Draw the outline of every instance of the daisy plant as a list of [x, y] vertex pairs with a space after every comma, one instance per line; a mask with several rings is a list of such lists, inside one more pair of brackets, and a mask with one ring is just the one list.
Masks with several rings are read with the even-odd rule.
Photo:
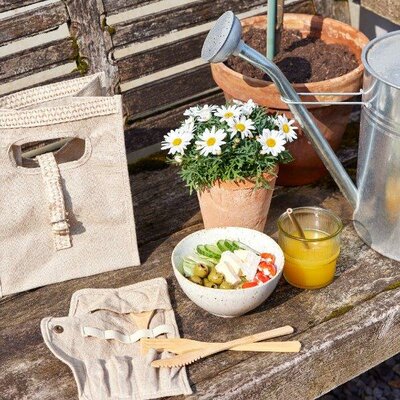
[[269, 183], [264, 174], [275, 174], [276, 164], [292, 162], [292, 157], [285, 146], [297, 138], [294, 120], [290, 120], [284, 115], [269, 115], [264, 108], [257, 105], [251, 100], [244, 102], [235, 100], [221, 106], [207, 105], [188, 108], [183, 114], [186, 118], [178, 129], [172, 130], [165, 135], [161, 146], [162, 150], [168, 150], [169, 162], [180, 166], [180, 175], [191, 190], [201, 191], [210, 187], [218, 181], [238, 181], [251, 178], [255, 180], [257, 187], [269, 188]]

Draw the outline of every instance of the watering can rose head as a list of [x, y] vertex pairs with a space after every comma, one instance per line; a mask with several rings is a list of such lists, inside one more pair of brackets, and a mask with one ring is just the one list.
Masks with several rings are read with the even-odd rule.
[[266, 173], [275, 173], [277, 163], [289, 163], [293, 159], [286, 147], [287, 143], [297, 139], [296, 128], [294, 120], [290, 120], [284, 115], [269, 115], [264, 108], [257, 105], [251, 99], [245, 103], [235, 100], [222, 106], [208, 105], [192, 107], [183, 112], [186, 118], [178, 129], [172, 130], [165, 135], [161, 148], [168, 151], [169, 156], [169, 162], [180, 166], [180, 174], [191, 191], [195, 190], [199, 191], [211, 186], [217, 181], [230, 181], [254, 178], [257, 187], [269, 188], [269, 181], [265, 177]]

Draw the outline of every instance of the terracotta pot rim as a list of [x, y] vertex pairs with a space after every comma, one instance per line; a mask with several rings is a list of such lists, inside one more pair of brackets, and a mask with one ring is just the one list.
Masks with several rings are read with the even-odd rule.
[[[225, 181], [217, 180], [212, 187], [216, 187], [228, 190], [237, 190], [250, 189], [254, 189], [255, 185], [255, 180], [251, 177], [241, 180], [231, 181]], [[279, 165], [276, 165], [273, 171], [264, 173], [264, 176], [268, 182], [272, 182], [277, 179], [279, 169]], [[201, 194], [204, 190], [197, 192]], [[264, 189], [267, 190], [272, 190], [270, 189]]]
[[[321, 81], [305, 83], [296, 83], [291, 85], [298, 91], [306, 89], [312, 92], [318, 92], [318, 87], [328, 82], [332, 86], [337, 86], [337, 83], [347, 78], [356, 78], [363, 73], [364, 69], [361, 59], [360, 58], [358, 67], [347, 73], [341, 76]], [[284, 16], [284, 20], [290, 21], [296, 18], [315, 19], [321, 22], [328, 22], [333, 26], [337, 26], [339, 31], [341, 26], [353, 30], [357, 35], [361, 39], [366, 42], [362, 44], [361, 49], [367, 44], [369, 40], [363, 33], [347, 24], [330, 18], [315, 15], [291, 13], [286, 13]], [[254, 83], [255, 85], [260, 86], [264, 89], [269, 88], [273, 89], [277, 86], [272, 82], [265, 81], [256, 78], [252, 78], [235, 71], [227, 66], [223, 62], [221, 63], [211, 64], [211, 68], [216, 70], [221, 69], [246, 82]], [[250, 25], [250, 22], [254, 21], [255, 19], [266, 18], [265, 16], [256, 16], [243, 19], [241, 22], [243, 26]], [[345, 95], [341, 99], [346, 100]]]

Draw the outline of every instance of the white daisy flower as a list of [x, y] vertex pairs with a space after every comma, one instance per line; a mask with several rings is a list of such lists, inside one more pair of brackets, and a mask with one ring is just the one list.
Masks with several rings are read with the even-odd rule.
[[242, 105], [241, 110], [242, 113], [247, 116], [251, 115], [251, 114], [257, 106], [257, 104], [251, 99], [250, 98], [247, 102]]
[[289, 121], [287, 117], [284, 115], [278, 115], [277, 118], [276, 123], [279, 129], [279, 132], [283, 135], [286, 140], [286, 141], [291, 142], [296, 139], [297, 139], [297, 134], [295, 130], [299, 129], [295, 126], [292, 125], [296, 122], [293, 119]]
[[231, 137], [232, 138], [238, 133], [240, 133], [242, 140], [246, 137], [253, 137], [252, 130], [256, 130], [253, 121], [250, 119], [248, 119], [244, 116], [239, 117], [241, 118], [236, 118], [232, 121], [229, 123], [230, 127]]
[[262, 135], [256, 139], [262, 146], [261, 154], [271, 154], [272, 156], [276, 156], [280, 153], [285, 150], [284, 146], [286, 142], [283, 136], [278, 131], [274, 130], [264, 129]]
[[181, 164], [183, 160], [182, 155], [178, 154], [176, 155], [175, 155], [174, 159], [177, 164]]
[[191, 108], [185, 110], [183, 114], [184, 116], [193, 117], [197, 116], [197, 114], [199, 111], [199, 107], [197, 106], [193, 107], [189, 107]]
[[230, 123], [235, 118], [239, 118], [240, 116], [240, 109], [238, 106], [234, 105], [233, 105], [226, 106], [222, 106], [216, 109], [215, 116], [219, 117], [221, 121], [226, 121], [224, 122]]
[[240, 100], [234, 99], [232, 101], [235, 105], [239, 106], [243, 106], [244, 103]]
[[193, 137], [192, 134], [185, 133], [181, 131], [181, 129], [170, 130], [164, 137], [164, 141], [161, 144], [161, 149], [164, 150], [168, 149], [170, 154], [183, 154]]
[[227, 143], [223, 140], [227, 136], [225, 131], [221, 129], [217, 130], [213, 125], [210, 131], [207, 127], [198, 139], [201, 139], [195, 142], [195, 143], [201, 155], [206, 156], [209, 154], [217, 155], [221, 154], [221, 145]]
[[192, 116], [191, 116], [185, 120], [181, 126], [180, 131], [185, 134], [192, 135], [193, 135], [195, 128], [195, 118]]
[[203, 107], [199, 108], [195, 116], [196, 118], [197, 116], [198, 121], [202, 122], [206, 122], [210, 120], [212, 116], [212, 112], [215, 110], [216, 106], [214, 106], [204, 105]]

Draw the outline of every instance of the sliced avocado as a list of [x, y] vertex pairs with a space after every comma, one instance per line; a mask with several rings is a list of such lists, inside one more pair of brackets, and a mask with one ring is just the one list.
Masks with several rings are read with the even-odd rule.
[[220, 240], [217, 242], [217, 246], [221, 252], [224, 252], [230, 250], [225, 246], [225, 242], [224, 240]]

